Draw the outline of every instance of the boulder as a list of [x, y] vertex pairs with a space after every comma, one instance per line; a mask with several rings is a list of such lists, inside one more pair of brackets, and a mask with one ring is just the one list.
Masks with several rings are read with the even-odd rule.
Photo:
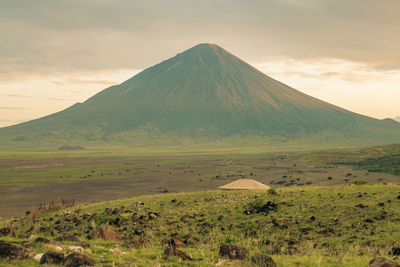
[[266, 255], [263, 255], [257, 254], [251, 257], [252, 264], [253, 262], [255, 265], [267, 267], [275, 267], [277, 266], [273, 259], [270, 257]]
[[12, 229], [9, 227], [3, 227], [5, 228], [0, 228], [0, 236], [7, 236], [13, 233], [13, 229]]
[[60, 253], [52, 251], [48, 251], [42, 256], [40, 260], [40, 264], [60, 264], [64, 261], [64, 257], [65, 257], [63, 253]]
[[249, 252], [247, 248], [239, 247], [235, 245], [223, 245], [220, 247], [220, 251], [219, 253], [221, 257], [226, 257], [232, 260], [237, 260], [235, 259], [242, 260], [248, 257]]
[[389, 260], [383, 257], [379, 257], [374, 259], [369, 262], [369, 267], [400, 267], [400, 264], [397, 263]]
[[39, 262], [40, 262], [41, 259], [44, 254], [40, 253], [41, 254], [37, 254], [32, 258], [35, 260]]
[[66, 257], [64, 261], [64, 266], [69, 267], [92, 266], [95, 266], [96, 263], [85, 255], [75, 252]]
[[400, 256], [400, 247], [393, 247], [391, 251], [391, 254], [395, 256]]
[[69, 250], [75, 252], [83, 252], [84, 250], [84, 248], [80, 246], [72, 245], [68, 247]]
[[9, 243], [3, 242], [5, 241], [0, 241], [0, 257], [4, 258], [15, 259], [21, 259], [26, 258], [30, 256], [30, 251], [24, 247], [18, 244]]

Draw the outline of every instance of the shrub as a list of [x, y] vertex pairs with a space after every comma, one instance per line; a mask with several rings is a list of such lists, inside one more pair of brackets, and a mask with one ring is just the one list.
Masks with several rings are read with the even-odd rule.
[[363, 180], [357, 180], [353, 182], [353, 184], [358, 185], [368, 184], [367, 183], [367, 182]]
[[267, 193], [271, 195], [276, 194], [277, 194], [275, 189], [271, 187], [272, 188], [268, 189]]

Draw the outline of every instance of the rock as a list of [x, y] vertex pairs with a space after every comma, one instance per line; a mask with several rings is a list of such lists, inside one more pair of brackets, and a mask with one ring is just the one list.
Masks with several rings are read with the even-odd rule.
[[64, 266], [69, 267], [90, 266], [95, 266], [96, 263], [85, 255], [75, 252], [66, 257], [64, 261]]
[[37, 243], [50, 243], [50, 240], [47, 239], [42, 237], [39, 237], [35, 239], [34, 242]]
[[82, 247], [74, 245], [72, 245], [68, 247], [69, 250], [75, 252], [81, 252], [85, 250], [82, 248]]
[[259, 266], [270, 267], [275, 267], [277, 266], [273, 259], [270, 257], [266, 255], [260, 255], [258, 254], [251, 257], [252, 264], [253, 263]]
[[60, 253], [52, 251], [48, 251], [42, 256], [40, 260], [40, 264], [60, 264], [64, 261], [64, 257], [65, 257], [63, 253]]
[[248, 257], [249, 252], [247, 248], [239, 247], [235, 245], [223, 245], [220, 247], [220, 251], [219, 253], [221, 257], [227, 257], [232, 260], [238, 259], [241, 260], [246, 259], [244, 258]]
[[149, 220], [153, 219], [157, 219], [155, 218], [160, 217], [160, 215], [158, 213], [154, 212], [148, 212], [148, 216]]
[[383, 257], [379, 257], [374, 259], [369, 262], [369, 267], [400, 267], [400, 265], [399, 264], [389, 260]]
[[393, 247], [391, 251], [391, 254], [395, 256], [400, 256], [400, 247]]
[[59, 252], [63, 250], [64, 249], [60, 246], [54, 244], [48, 243], [50, 244], [46, 244], [46, 247], [53, 249], [56, 251], [60, 251]]
[[171, 245], [175, 247], [181, 248], [185, 248], [186, 246], [185, 244], [181, 239], [177, 237], [174, 237], [169, 241], [170, 245]]
[[193, 260], [193, 259], [182, 251], [180, 250], [178, 250], [173, 247], [168, 247], [164, 250], [164, 254], [166, 257], [173, 256], [177, 256], [183, 259], [184, 260]]
[[5, 241], [0, 241], [0, 257], [4, 258], [15, 259], [21, 259], [26, 258], [30, 256], [30, 251], [22, 246], [17, 244], [9, 243], [3, 242]]
[[120, 241], [121, 239], [121, 238], [118, 232], [111, 228], [101, 228], [96, 231], [97, 236], [100, 238], [111, 241]]
[[9, 227], [3, 227], [5, 228], [0, 228], [0, 236], [7, 236], [13, 233], [13, 229], [12, 229]]
[[40, 262], [41, 259], [44, 254], [38, 254], [34, 256], [33, 259]]
[[112, 247], [114, 248], [110, 248], [110, 251], [115, 254], [118, 254], [123, 255], [128, 253], [126, 251], [122, 251], [119, 247]]

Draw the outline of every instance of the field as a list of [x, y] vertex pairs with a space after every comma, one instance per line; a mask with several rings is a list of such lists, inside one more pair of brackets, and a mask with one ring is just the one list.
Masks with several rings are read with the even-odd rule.
[[[239, 266], [251, 266], [250, 257], [256, 254], [270, 255], [279, 266], [366, 266], [371, 259], [378, 256], [392, 257], [393, 248], [400, 246], [400, 186], [392, 184], [382, 185], [362, 185], [319, 187], [288, 187], [271, 191], [215, 191], [147, 196], [63, 209], [55, 204], [46, 212], [38, 212], [16, 220], [4, 221], [3, 225], [12, 228], [12, 234], [3, 238], [9, 242], [22, 243], [28, 246], [36, 254], [57, 248], [67, 253], [80, 247], [85, 254], [102, 266], [213, 266], [220, 264]], [[219, 247], [224, 244], [232, 244], [249, 249], [249, 257], [241, 261], [230, 262], [219, 257]], [[163, 251], [174, 236], [184, 242], [184, 247], [179, 249], [194, 260], [184, 261], [177, 256], [165, 257]], [[32, 259], [10, 261], [0, 260], [1, 266], [38, 266], [37, 262]], [[53, 241], [44, 244], [38, 237]], [[108, 235], [100, 234], [105, 232], [112, 233]]]
[[230, 181], [240, 178], [252, 178], [275, 187], [296, 187], [338, 185], [359, 182], [372, 184], [381, 182], [392, 183], [399, 181], [399, 177], [385, 167], [379, 169], [388, 173], [372, 171], [362, 166], [358, 166], [362, 160], [379, 159], [383, 156], [391, 157], [400, 151], [400, 147], [394, 145], [360, 150], [336, 150], [312, 152], [297, 152], [258, 154], [233, 154], [229, 151], [214, 151], [214, 154], [190, 154], [178, 153], [171, 155], [152, 155], [140, 156], [130, 153], [79, 151], [75, 152], [1, 153], [0, 160], [0, 217], [7, 218], [21, 215], [42, 203], [58, 199], [73, 199], [78, 203], [89, 203], [159, 193], [213, 190]]
[[[194, 153], [158, 151], [153, 153], [84, 150], [72, 151], [0, 152], [0, 236], [3, 241], [22, 244], [30, 249], [32, 255], [60, 249], [66, 255], [75, 250], [85, 254], [100, 266], [212, 266], [218, 265], [252, 266], [251, 257], [257, 255], [268, 255], [280, 266], [367, 266], [371, 259], [380, 256], [396, 260], [397, 249], [400, 245], [400, 190], [398, 168], [400, 144], [359, 149], [342, 149], [317, 151], [253, 153], [249, 151], [236, 152], [219, 150]], [[253, 178], [272, 187], [271, 191], [220, 191], [217, 187], [240, 178]], [[219, 247], [225, 243], [249, 249], [249, 253], [242, 261], [229, 261], [219, 256]], [[185, 262], [178, 256], [165, 257], [164, 251], [174, 237], [184, 242], [183, 253], [193, 259]], [[0, 266], [37, 266], [38, 262], [30, 258], [23, 260], [0, 260]]]

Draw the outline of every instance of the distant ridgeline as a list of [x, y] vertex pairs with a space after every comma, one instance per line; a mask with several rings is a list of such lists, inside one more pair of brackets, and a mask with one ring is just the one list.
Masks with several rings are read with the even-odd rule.
[[299, 142], [306, 140], [320, 144], [368, 145], [400, 142], [400, 124], [392, 120], [379, 120], [357, 114], [322, 101], [302, 93], [264, 74], [220, 47], [212, 44], [200, 44], [188, 50], [145, 70], [119, 85], [109, 87], [82, 103], [76, 104], [60, 112], [42, 118], [17, 125], [0, 129], [0, 142], [13, 142], [22, 144], [28, 142], [59, 143], [58, 147], [65, 144], [105, 143], [109, 142], [132, 143], [148, 142], [154, 144], [168, 142], [175, 144], [182, 142], [207, 142], [211, 140], [225, 140], [227, 144], [238, 145], [238, 140], [245, 143], [254, 140], [264, 141], [268, 143]]

